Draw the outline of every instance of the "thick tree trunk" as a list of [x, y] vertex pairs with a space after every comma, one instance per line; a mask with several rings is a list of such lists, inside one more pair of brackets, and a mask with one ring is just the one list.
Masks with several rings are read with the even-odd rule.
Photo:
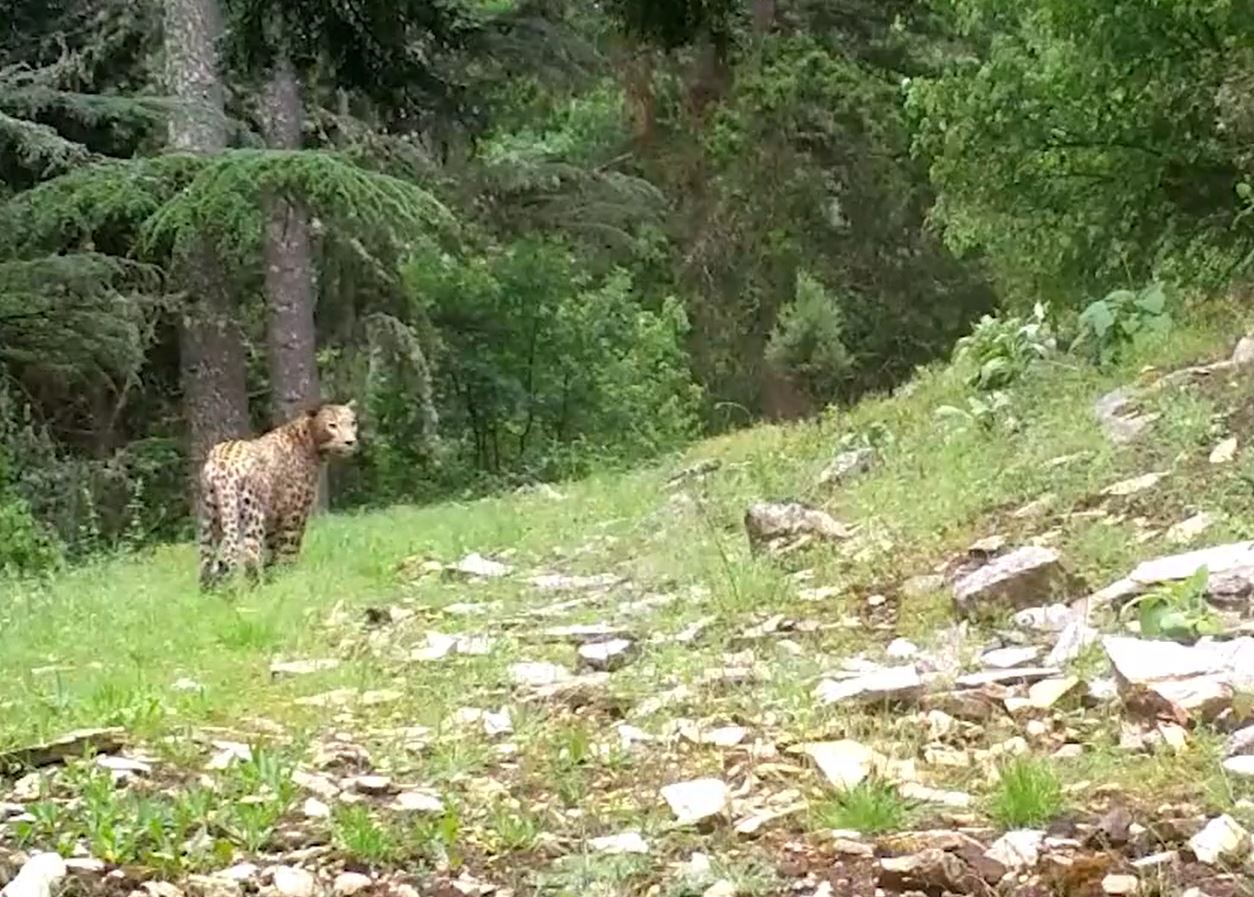
[[752, 0], [752, 20], [754, 33], [759, 35], [768, 31], [773, 26], [776, 14], [776, 0]]
[[[176, 268], [187, 298], [179, 329], [181, 383], [188, 426], [193, 494], [199, 467], [211, 446], [222, 440], [247, 435], [249, 429], [244, 350], [224, 269], [214, 247], [206, 240], [193, 248]], [[169, 117], [169, 148], [175, 152], [220, 153], [226, 143], [223, 90], [216, 48], [223, 32], [218, 0], [165, 0], [164, 34], [168, 88], [176, 101]]]
[[[313, 273], [308, 212], [295, 197], [272, 195], [263, 198], [266, 219], [265, 242], [265, 281], [268, 304], [267, 344], [272, 402], [272, 421], [277, 426], [319, 401], [320, 391], [316, 361]], [[268, 146], [275, 149], [300, 149], [303, 106], [295, 70], [285, 57], [279, 57], [270, 75], [262, 100], [263, 127]], [[320, 480], [318, 508], [326, 508], [326, 475]]]

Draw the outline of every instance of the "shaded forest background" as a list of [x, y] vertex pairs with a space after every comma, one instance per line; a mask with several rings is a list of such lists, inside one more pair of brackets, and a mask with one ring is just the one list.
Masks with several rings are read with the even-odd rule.
[[1155, 296], [1153, 313], [1239, 291], [1251, 270], [1254, 142], [1254, 39], [1248, 2], [1006, 0], [399, 0], [9, 0], [0, 17], [0, 568], [24, 573], [111, 548], [185, 537], [190, 471], [214, 440], [262, 431], [318, 398], [358, 398], [365, 430], [362, 457], [333, 471], [327, 494], [337, 508], [468, 496], [640, 461], [701, 436], [767, 419], [795, 418], [901, 384], [917, 366], [945, 357], [983, 315], [1011, 316], [1041, 303], [1059, 333], [1091, 331], [1097, 310], [1114, 322], [1123, 297]]

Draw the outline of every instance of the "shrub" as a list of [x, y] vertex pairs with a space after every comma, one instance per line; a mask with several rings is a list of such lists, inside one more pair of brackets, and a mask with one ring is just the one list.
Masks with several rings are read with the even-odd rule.
[[1056, 342], [1046, 317], [1047, 309], [1039, 302], [1034, 308], [1032, 316], [1026, 321], [1019, 317], [998, 318], [985, 314], [969, 334], [956, 342], [954, 357], [957, 363], [974, 365], [967, 379], [967, 384], [981, 390], [996, 390], [1003, 389], [1021, 378], [1036, 361], [1046, 357], [1056, 349]]
[[1143, 339], [1160, 336], [1170, 331], [1173, 321], [1166, 308], [1167, 298], [1162, 285], [1152, 284], [1137, 292], [1126, 290], [1116, 290], [1089, 304], [1078, 317], [1079, 332], [1071, 347], [1073, 351], [1085, 351], [1095, 363], [1103, 365], [1117, 361], [1127, 349]]
[[766, 348], [766, 357], [769, 362], [790, 375], [817, 401], [828, 402], [837, 395], [842, 384], [847, 382], [853, 370], [853, 358], [843, 341], [843, 318], [839, 303], [816, 278], [803, 271], [798, 273], [793, 301], [783, 308]]

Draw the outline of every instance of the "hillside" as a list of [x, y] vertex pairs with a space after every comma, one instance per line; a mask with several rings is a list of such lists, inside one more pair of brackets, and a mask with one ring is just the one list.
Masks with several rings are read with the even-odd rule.
[[[40, 866], [76, 893], [232, 897], [241, 893], [666, 895], [1249, 894], [1254, 803], [1254, 737], [1237, 737], [1254, 695], [1249, 585], [1254, 555], [1207, 555], [1211, 579], [1192, 577], [1197, 561], [1141, 569], [1139, 609], [1114, 615], [1134, 586], [1104, 592], [1118, 597], [1066, 606], [1122, 580], [1143, 561], [1254, 538], [1254, 366], [1225, 362], [1249, 323], [1230, 314], [1184, 328], [1104, 369], [1061, 354], [1036, 364], [1006, 392], [1007, 408], [963, 417], [974, 395], [959, 367], [930, 368], [899, 392], [805, 424], [760, 427], [704, 443], [652, 467], [478, 501], [317, 519], [298, 567], [256, 590], [215, 597], [196, 593], [193, 548], [182, 544], [97, 563], [0, 592], [0, 755], [11, 766], [0, 794], [0, 881], [42, 849], [73, 857], [68, 872], [37, 858], [5, 897], [42, 897]], [[750, 548], [745, 513], [757, 503], [793, 501], [824, 511], [806, 538]], [[1118, 387], [1135, 387], [1134, 409], [1103, 425], [1097, 401]], [[1156, 622], [1193, 647], [1166, 647], [1134, 632]], [[65, 750], [21, 750], [87, 727]], [[751, 515], [757, 532], [771, 515], [759, 506]]]

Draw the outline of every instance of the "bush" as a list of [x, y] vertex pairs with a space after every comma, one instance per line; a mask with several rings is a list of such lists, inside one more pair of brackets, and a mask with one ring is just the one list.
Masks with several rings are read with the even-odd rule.
[[[431, 250], [419, 253], [405, 266], [413, 318], [427, 317], [442, 340], [431, 369], [444, 453], [440, 474], [447, 486], [486, 485], [582, 475], [598, 465], [633, 462], [677, 446], [697, 435], [700, 394], [689, 373], [683, 344], [688, 325], [680, 304], [671, 298], [651, 302], [636, 294], [631, 276], [620, 268], [595, 278], [577, 266], [570, 252], [556, 241], [522, 240], [462, 259]], [[405, 400], [417, 400], [411, 389]]]
[[1046, 318], [1046, 308], [1038, 303], [1034, 308], [1032, 316], [1026, 321], [1018, 317], [998, 318], [985, 314], [968, 335], [958, 340], [954, 354], [955, 362], [973, 365], [973, 369], [966, 382], [977, 389], [990, 391], [1003, 389], [1019, 379], [1038, 360], [1046, 357], [1056, 349], [1056, 342]]
[[1095, 363], [1103, 365], [1117, 361], [1126, 349], [1145, 339], [1163, 335], [1170, 331], [1173, 321], [1166, 309], [1166, 295], [1161, 285], [1152, 284], [1137, 292], [1126, 290], [1116, 290], [1088, 305], [1078, 318], [1079, 332], [1071, 347], [1073, 351], [1086, 351]]
[[767, 345], [766, 359], [781, 371], [792, 376], [814, 400], [828, 404], [852, 375], [853, 358], [843, 341], [843, 317], [838, 300], [829, 294], [822, 283], [806, 272], [798, 272], [793, 301], [784, 307]]

